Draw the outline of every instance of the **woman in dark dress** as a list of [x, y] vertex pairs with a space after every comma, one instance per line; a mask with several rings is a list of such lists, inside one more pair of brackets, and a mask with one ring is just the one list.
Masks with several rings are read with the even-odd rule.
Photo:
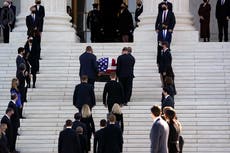
[[112, 108], [112, 114], [116, 116], [116, 123], [121, 129], [123, 134], [124, 129], [123, 116], [122, 111], [121, 113], [121, 108], [119, 104], [115, 103]]
[[95, 126], [91, 111], [88, 105], [86, 103], [84, 106], [83, 104], [82, 111], [82, 117], [80, 121], [86, 125], [87, 131], [87, 148], [89, 152], [91, 149], [91, 145], [90, 141], [93, 133], [94, 135], [95, 133]]
[[168, 145], [169, 153], [179, 153], [180, 151], [179, 141], [181, 129], [181, 125], [180, 124], [176, 119], [176, 113], [174, 109], [168, 109], [164, 111], [165, 115], [165, 118], [169, 126], [169, 132]]
[[201, 4], [199, 9], [198, 13], [200, 17], [200, 37], [204, 39], [204, 42], [208, 41], [209, 43], [210, 39], [210, 18], [211, 6], [208, 2], [210, 1], [208, 0], [203, 0], [204, 3]]

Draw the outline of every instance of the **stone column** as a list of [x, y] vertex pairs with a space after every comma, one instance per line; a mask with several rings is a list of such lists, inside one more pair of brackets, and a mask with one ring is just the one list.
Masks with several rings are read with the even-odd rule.
[[[66, 0], [42, 0], [42, 4], [45, 8], [45, 11], [46, 15], [44, 21], [44, 26], [42, 40], [43, 41], [47, 42], [48, 41], [61, 41], [66, 42], [64, 41], [73, 42], [78, 41], [77, 37], [76, 36], [75, 31], [72, 27], [72, 24], [68, 21], [70, 21], [70, 17], [69, 16], [66, 12], [67, 2]], [[21, 37], [23, 34], [26, 38], [26, 33], [27, 29], [25, 20], [26, 16], [30, 14], [30, 7], [35, 4], [34, 1], [36, 0], [21, 0], [21, 11], [17, 19], [16, 27], [15, 32], [12, 37], [12, 39], [18, 39], [17, 36]], [[18, 35], [14, 37], [16, 38], [13, 38], [14, 35]]]
[[[170, 2], [174, 3], [173, 4], [173, 10], [175, 14], [176, 18], [176, 24], [173, 35], [173, 43], [180, 42], [198, 42], [198, 31], [196, 31], [193, 25], [193, 17], [190, 12], [189, 7], [189, 0], [171, 0]], [[155, 31], [155, 23], [158, 12], [158, 4], [163, 1], [161, 0], [143, 0], [144, 10], [140, 18], [141, 21], [138, 28], [135, 31], [135, 37], [134, 35], [135, 42], [157, 42], [157, 35]]]

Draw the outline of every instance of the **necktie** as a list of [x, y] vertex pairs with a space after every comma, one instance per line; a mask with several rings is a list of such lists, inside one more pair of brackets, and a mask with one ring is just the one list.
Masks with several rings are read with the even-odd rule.
[[164, 11], [163, 20], [164, 18], [163, 23], [166, 21], [166, 11]]
[[164, 32], [164, 39], [166, 39], [166, 32], [168, 31], [164, 30], [163, 34]]

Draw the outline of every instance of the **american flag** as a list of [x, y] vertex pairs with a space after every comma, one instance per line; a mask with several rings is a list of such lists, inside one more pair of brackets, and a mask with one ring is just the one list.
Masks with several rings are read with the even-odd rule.
[[97, 60], [98, 66], [99, 73], [100, 72], [108, 72], [115, 71], [116, 69], [116, 60], [108, 57], [104, 57], [102, 58], [101, 58]]

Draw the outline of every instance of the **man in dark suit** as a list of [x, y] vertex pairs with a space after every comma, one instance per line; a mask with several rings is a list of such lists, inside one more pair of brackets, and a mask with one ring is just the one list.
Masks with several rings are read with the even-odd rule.
[[163, 11], [158, 14], [157, 19], [155, 25], [155, 29], [157, 33], [163, 29], [163, 25], [167, 25], [167, 27], [168, 31], [172, 33], [176, 23], [176, 21], [174, 13], [168, 9], [168, 5], [166, 3], [162, 3], [162, 9]]
[[0, 24], [3, 29], [3, 33], [4, 43], [9, 43], [10, 33], [10, 28], [9, 24], [10, 25], [13, 23], [14, 19], [14, 14], [12, 10], [12, 9], [9, 8], [9, 4], [6, 0], [3, 5], [3, 8], [1, 9], [0, 16]]
[[84, 74], [81, 78], [81, 83], [76, 86], [75, 89], [73, 97], [73, 104], [77, 109], [78, 107], [79, 112], [81, 112], [82, 106], [85, 104], [89, 105], [90, 109], [92, 109], [92, 107], [96, 105], [95, 95], [94, 92], [94, 88], [91, 84], [87, 83], [88, 81], [88, 80], [87, 76], [84, 76]]
[[40, 33], [41, 25], [41, 21], [38, 15], [36, 15], [36, 8], [37, 7], [33, 6], [30, 8], [31, 14], [26, 17], [27, 34], [29, 36], [33, 36], [34, 29], [35, 30], [39, 30]]
[[43, 27], [45, 14], [45, 10], [44, 6], [41, 5], [41, 0], [35, 0], [36, 5], [33, 6], [36, 8], [36, 13], [35, 11], [36, 16], [38, 16], [40, 20], [39, 32], [41, 32], [39, 33], [43, 32]]
[[104, 150], [104, 142], [105, 144], [104, 139], [104, 129], [107, 125], [107, 123], [105, 119], [104, 119], [100, 121], [100, 125], [101, 129], [97, 131], [96, 132], [94, 136], [94, 148], [93, 153], [104, 153], [103, 148]]
[[14, 19], [12, 23], [11, 25], [10, 23], [10, 28], [12, 29], [10, 29], [12, 33], [13, 28], [14, 30], [16, 19], [16, 6], [14, 6], [12, 0], [7, 0], [7, 1], [9, 4], [9, 8], [12, 9], [14, 15]]
[[108, 118], [110, 123], [104, 130], [104, 145], [103, 149], [104, 153], [121, 153], [123, 149], [123, 138], [121, 129], [116, 125], [115, 126], [116, 118], [113, 114], [110, 114]]
[[77, 128], [78, 127], [82, 127], [83, 131], [83, 134], [86, 135], [87, 133], [87, 128], [85, 123], [83, 123], [80, 121], [82, 117], [81, 113], [77, 113], [74, 115], [75, 121], [73, 123], [72, 128], [75, 132]]
[[5, 132], [6, 133], [7, 143], [8, 150], [11, 152], [15, 151], [13, 139], [13, 129], [12, 125], [11, 118], [14, 113], [14, 110], [11, 108], [7, 108], [6, 113], [2, 118], [1, 120], [1, 124], [6, 124], [7, 126], [7, 128]]
[[18, 50], [18, 54], [16, 60], [16, 66], [17, 68], [16, 75], [20, 72], [19, 69], [20, 64], [23, 64], [21, 63], [26, 64], [24, 59], [25, 49], [23, 47], [19, 47]]
[[170, 51], [168, 47], [168, 42], [163, 42], [162, 44], [162, 48], [161, 52], [158, 66], [161, 80], [162, 84], [162, 86], [164, 85], [164, 81], [166, 76], [171, 76], [173, 74], [172, 65], [172, 57]]
[[152, 116], [153, 122], [153, 123], [150, 135], [151, 145], [151, 153], [168, 153], [168, 143], [169, 131], [169, 127], [167, 123], [160, 117], [161, 115], [161, 110], [159, 106], [153, 106], [151, 109]]
[[82, 54], [79, 59], [80, 61], [80, 72], [79, 74], [81, 78], [84, 75], [88, 76], [88, 83], [93, 85], [94, 87], [95, 80], [98, 73], [98, 67], [96, 57], [93, 53], [93, 50], [91, 46], [87, 46], [86, 49], [85, 53]]
[[173, 98], [169, 95], [169, 90], [166, 86], [165, 88], [164, 86], [163, 90], [162, 94], [163, 92], [163, 96], [164, 98], [162, 100], [162, 107], [161, 105], [162, 109], [162, 110], [166, 107], [170, 107], [174, 108], [174, 102]]
[[134, 76], [134, 72], [135, 58], [128, 52], [128, 48], [124, 47], [122, 51], [122, 55], [119, 56], [117, 60], [117, 67], [116, 72], [119, 79], [119, 81], [122, 85], [124, 90], [125, 104], [126, 106], [130, 99], [132, 94], [133, 80]]
[[16, 94], [12, 94], [11, 96], [11, 100], [8, 105], [8, 108], [12, 108], [14, 112], [15, 113], [11, 116], [10, 120], [11, 119], [12, 126], [13, 132], [13, 140], [12, 138], [13, 146], [13, 151], [15, 151], [16, 142], [18, 133], [18, 129], [20, 126], [20, 117], [17, 106], [16, 105], [17, 98], [18, 98]]
[[166, 3], [168, 6], [169, 11], [173, 11], [173, 5], [170, 1], [169, 3], [168, 0], [163, 0], [163, 2], [161, 2], [158, 6], [158, 13], [161, 13], [163, 11], [162, 6], [163, 5]]
[[219, 35], [219, 42], [222, 42], [223, 38], [223, 30], [224, 32], [224, 41], [227, 42], [228, 40], [228, 21], [230, 18], [230, 0], [218, 0], [216, 6], [216, 18], [218, 23]]
[[108, 106], [108, 111], [111, 112], [112, 108], [115, 103], [117, 103], [121, 105], [122, 104], [124, 104], [124, 91], [122, 85], [116, 81], [116, 75], [115, 73], [111, 73], [110, 77], [111, 81], [107, 82], [105, 85], [103, 93], [103, 103], [107, 108]]
[[71, 120], [67, 120], [65, 126], [66, 124], [66, 129], [64, 129], [64, 130], [60, 132], [59, 136], [58, 147], [58, 153], [82, 153], [81, 150], [80, 142], [79, 137], [76, 132], [72, 128], [72, 122]]
[[5, 133], [7, 129], [7, 124], [3, 123], [1, 124], [0, 125], [0, 153], [9, 153], [9, 150], [7, 146], [7, 138], [5, 134]]
[[137, 7], [135, 11], [135, 22], [137, 28], [138, 26], [139, 21], [140, 23], [140, 19], [138, 17], [142, 14], [143, 10], [143, 2], [140, 0], [139, 0], [135, 3], [137, 3]]

